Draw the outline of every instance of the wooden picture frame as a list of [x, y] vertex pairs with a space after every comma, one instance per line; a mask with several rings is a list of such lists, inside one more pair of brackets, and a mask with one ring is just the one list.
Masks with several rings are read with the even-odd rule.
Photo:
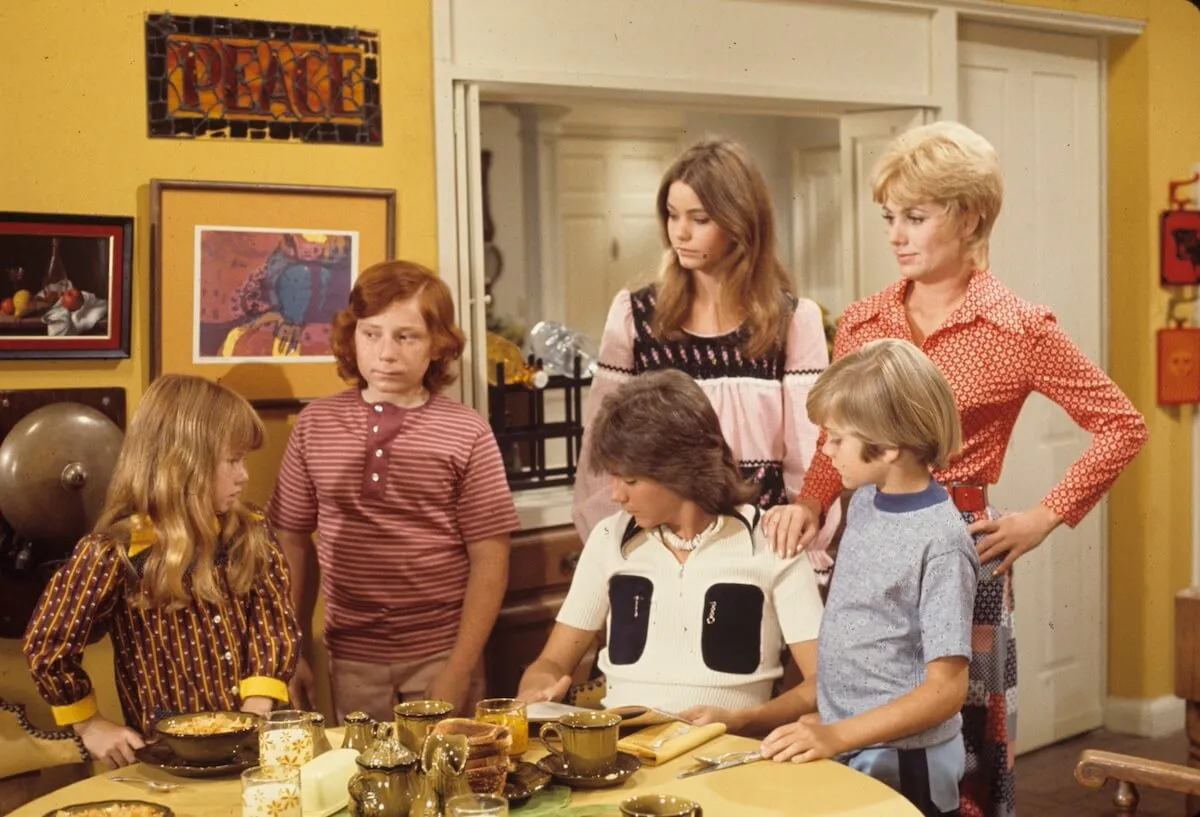
[[396, 199], [395, 190], [335, 187], [166, 180], [152, 180], [150, 189], [152, 330], [151, 377], [184, 372], [223, 382], [261, 408], [289, 408], [348, 387], [338, 376], [328, 343], [332, 317], [344, 307], [359, 270], [395, 257]]
[[0, 212], [0, 359], [128, 358], [130, 354], [130, 325], [133, 249], [133, 217]]

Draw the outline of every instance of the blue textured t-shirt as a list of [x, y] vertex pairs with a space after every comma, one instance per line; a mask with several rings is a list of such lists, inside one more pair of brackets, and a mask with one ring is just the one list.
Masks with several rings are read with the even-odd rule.
[[[911, 494], [884, 494], [874, 486], [863, 486], [852, 495], [819, 637], [817, 689], [821, 721], [830, 724], [880, 707], [916, 689], [925, 679], [927, 662], [954, 655], [970, 658], [972, 617], [979, 564], [974, 545], [964, 520], [941, 485], [932, 481], [926, 490]], [[956, 716], [926, 731], [886, 744], [898, 748], [924, 748], [942, 743], [961, 732], [961, 715]]]

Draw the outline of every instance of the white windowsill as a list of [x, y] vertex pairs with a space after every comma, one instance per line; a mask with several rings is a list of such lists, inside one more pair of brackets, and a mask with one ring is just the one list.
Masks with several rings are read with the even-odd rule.
[[573, 486], [559, 486], [555, 487], [522, 490], [512, 493], [522, 530], [530, 530], [571, 524], [571, 510], [573, 491]]

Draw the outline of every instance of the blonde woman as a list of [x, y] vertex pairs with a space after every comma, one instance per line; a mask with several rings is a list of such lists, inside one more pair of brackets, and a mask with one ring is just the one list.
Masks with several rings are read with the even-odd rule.
[[[989, 273], [989, 236], [1002, 207], [1003, 185], [997, 153], [985, 139], [961, 124], [941, 121], [898, 136], [875, 168], [873, 195], [882, 208], [889, 241], [902, 275], [896, 284], [847, 308], [841, 319], [834, 347], [835, 360], [876, 339], [892, 337], [913, 342], [933, 361], [951, 385], [962, 421], [964, 441], [961, 457], [935, 471], [975, 535], [983, 569], [974, 614], [976, 652], [971, 663], [970, 693], [963, 714], [967, 762], [962, 788], [964, 817], [1006, 817], [1015, 813], [1013, 767], [1016, 715], [1008, 706], [1016, 700], [1016, 649], [1013, 632], [1011, 567], [1016, 559], [1039, 545], [1059, 524], [1076, 525], [1107, 491], [1144, 444], [1147, 434], [1143, 418], [1118, 387], [1071, 341], [1048, 309], [1025, 302]], [[1059, 404], [1092, 439], [1091, 445], [1037, 506], [1002, 516], [987, 502], [987, 486], [997, 483], [1014, 425], [1029, 393], [1037, 391]], [[818, 453], [803, 487], [799, 512], [771, 531], [776, 546], [790, 553], [798, 546], [823, 546], [816, 534], [821, 517], [842, 491], [842, 481], [827, 456]]]
[[[160, 717], [181, 712], [234, 709], [266, 715], [277, 701], [288, 702], [287, 686], [299, 655], [299, 632], [291, 601], [287, 566], [261, 515], [238, 499], [248, 480], [245, 456], [263, 445], [264, 433], [260, 419], [245, 400], [224, 387], [197, 377], [167, 374], [150, 385], [130, 423], [99, 520], [47, 586], [25, 634], [23, 645], [33, 680], [60, 726], [72, 726], [92, 756], [116, 766], [131, 764]], [[108, 720], [98, 713], [93, 683], [82, 666], [83, 648], [91, 631], [107, 628], [114, 644], [117, 688], [127, 727]]]
[[[820, 310], [814, 302], [796, 298], [789, 276], [778, 259], [773, 210], [765, 181], [745, 147], [729, 139], [708, 139], [689, 147], [666, 172], [659, 187], [656, 207], [666, 254], [657, 282], [635, 291], [623, 290], [613, 300], [601, 343], [599, 367], [584, 414], [587, 425], [608, 393], [644, 372], [677, 368], [694, 378], [712, 403], [741, 473], [759, 488], [758, 506], [767, 510], [767, 518], [791, 516], [797, 510], [788, 502], [799, 492], [818, 434], [803, 409], [809, 387], [829, 362]], [[584, 542], [597, 522], [615, 510], [605, 478], [589, 472], [586, 442], [575, 488], [574, 521]], [[823, 571], [831, 565], [824, 551], [812, 551], [813, 567]]]

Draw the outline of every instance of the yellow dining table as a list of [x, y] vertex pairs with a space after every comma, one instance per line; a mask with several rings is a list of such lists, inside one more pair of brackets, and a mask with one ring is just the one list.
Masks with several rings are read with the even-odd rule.
[[[694, 765], [689, 754], [658, 766], [643, 766], [618, 788], [574, 791], [570, 805], [612, 804], [614, 816], [619, 802], [638, 793], [668, 793], [692, 799], [702, 805], [705, 817], [749, 817], [775, 815], [794, 817], [920, 817], [920, 812], [898, 793], [874, 779], [832, 761], [798, 764], [764, 761], [680, 780], [675, 775]], [[240, 813], [240, 778], [232, 777], [212, 780], [179, 778], [142, 763], [119, 770], [107, 772], [60, 789], [12, 812], [11, 817], [42, 817], [58, 808], [79, 803], [119, 799], [136, 799], [167, 805], [179, 817], [237, 817]], [[757, 748], [758, 741], [724, 734], [695, 751], [707, 755]], [[113, 775], [134, 775], [153, 780], [182, 784], [182, 788], [163, 793], [149, 791], [145, 786], [111, 781]], [[343, 730], [329, 729], [331, 744], [340, 745]], [[530, 761], [544, 753], [531, 748], [522, 758]]]

